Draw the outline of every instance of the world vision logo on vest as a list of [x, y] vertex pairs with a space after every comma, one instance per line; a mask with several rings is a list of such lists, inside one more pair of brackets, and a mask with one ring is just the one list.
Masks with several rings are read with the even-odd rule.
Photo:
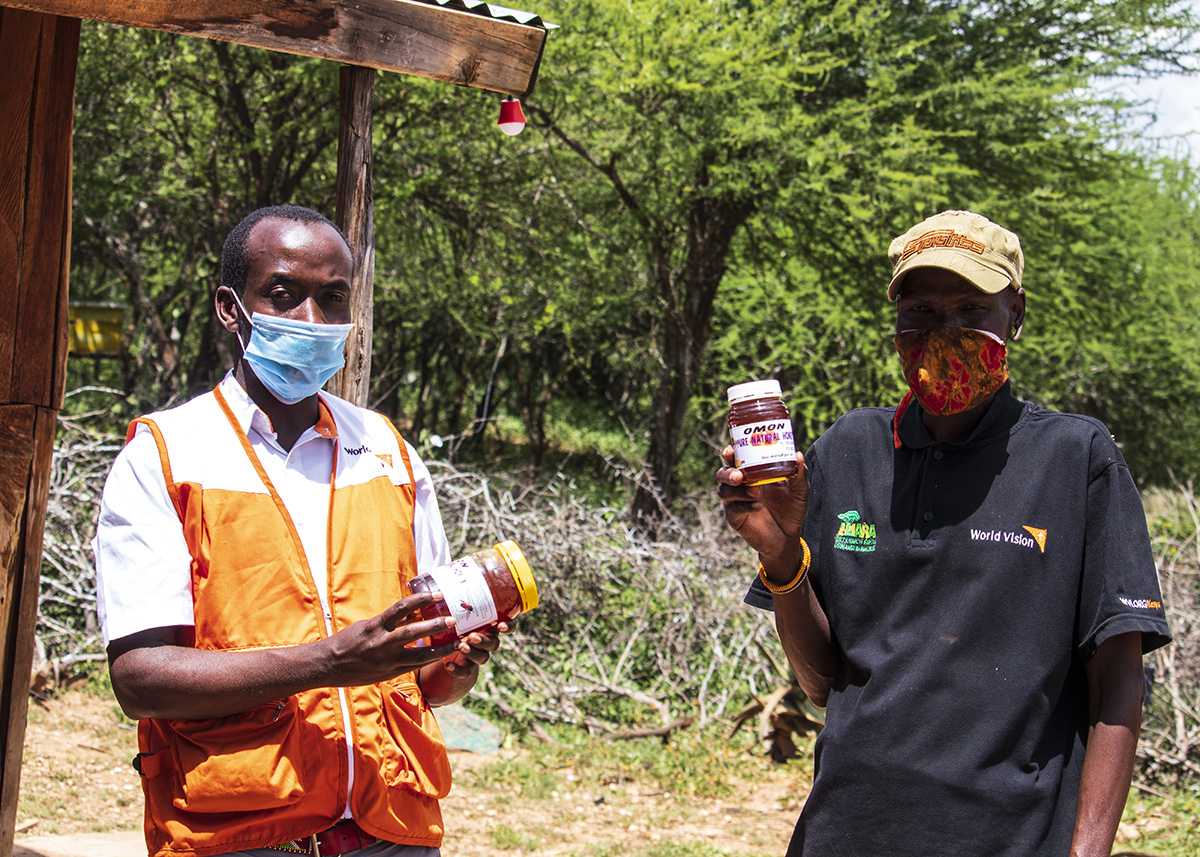
[[971, 540], [978, 541], [988, 541], [1009, 544], [1027, 548], [1036, 548], [1044, 555], [1048, 530], [1024, 524], [1022, 528], [1025, 532], [993, 530], [980, 530], [972, 528], [970, 532]]
[[840, 522], [834, 541], [834, 549], [856, 552], [872, 552], [876, 550], [876, 529], [874, 524], [863, 522], [859, 513], [855, 509], [841, 513], [837, 516]]
[[1044, 555], [1047, 536], [1047, 530], [1043, 528], [1038, 528], [1027, 525], [1023, 525], [1023, 529], [1033, 536], [1040, 550]]
[[[345, 454], [352, 456], [357, 456], [373, 452], [370, 448], [364, 445], [355, 448], [343, 447]], [[391, 454], [377, 453], [372, 453], [389, 468], [393, 466], [393, 460]]]

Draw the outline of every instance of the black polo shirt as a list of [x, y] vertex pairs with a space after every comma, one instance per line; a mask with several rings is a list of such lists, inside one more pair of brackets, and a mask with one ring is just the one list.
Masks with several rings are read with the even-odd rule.
[[[945, 442], [933, 441], [915, 403], [900, 421], [894, 444], [893, 408], [862, 409], [844, 415], [806, 454], [811, 490], [804, 535], [813, 553], [811, 582], [827, 616], [841, 660], [827, 708], [827, 724], [816, 743], [816, 779], [788, 855], [1066, 855], [1072, 833], [1088, 723], [1085, 664], [1106, 639], [1125, 632], [1142, 632], [1145, 652], [1170, 641], [1140, 498], [1120, 453], [1103, 424], [1087, 417], [1052, 412], [1015, 399], [1006, 383], [973, 433]], [[756, 579], [746, 602], [771, 609], [771, 597]]]

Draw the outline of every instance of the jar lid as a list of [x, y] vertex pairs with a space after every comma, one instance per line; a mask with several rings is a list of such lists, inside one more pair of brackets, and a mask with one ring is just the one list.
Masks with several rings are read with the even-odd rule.
[[767, 397], [782, 398], [781, 386], [779, 380], [771, 380], [754, 381], [731, 386], [728, 390], [728, 403], [732, 405], [744, 401]]
[[517, 586], [522, 604], [522, 612], [526, 612], [536, 607], [539, 602], [537, 587], [527, 561], [515, 541], [507, 540], [495, 545], [495, 549], [500, 553], [509, 569]]

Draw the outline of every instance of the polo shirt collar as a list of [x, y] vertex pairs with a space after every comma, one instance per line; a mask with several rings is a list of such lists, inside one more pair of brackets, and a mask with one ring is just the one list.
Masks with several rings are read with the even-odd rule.
[[937, 441], [926, 427], [922, 419], [922, 409], [914, 399], [901, 417], [896, 432], [901, 445], [913, 449], [925, 449], [937, 443], [950, 446], [963, 447], [985, 445], [1008, 436], [1021, 418], [1024, 411], [1024, 403], [1011, 394], [1011, 381], [1006, 381], [996, 393], [980, 423], [971, 431], [943, 441]]
[[[276, 433], [270, 420], [267, 416], [249, 396], [230, 370], [220, 382], [219, 387], [237, 421], [242, 432], [248, 436], [251, 430], [258, 432], [262, 437], [275, 439]], [[338, 434], [334, 419], [322, 396], [318, 393], [318, 403], [319, 417], [316, 424], [302, 435], [301, 440], [311, 431], [324, 438], [336, 438]]]

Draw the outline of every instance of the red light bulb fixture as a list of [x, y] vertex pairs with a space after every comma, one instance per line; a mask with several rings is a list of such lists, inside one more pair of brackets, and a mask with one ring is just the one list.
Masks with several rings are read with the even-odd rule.
[[501, 131], [507, 135], [514, 136], [520, 133], [526, 125], [526, 119], [519, 100], [510, 96], [505, 98], [501, 101], [499, 118], [497, 123]]

